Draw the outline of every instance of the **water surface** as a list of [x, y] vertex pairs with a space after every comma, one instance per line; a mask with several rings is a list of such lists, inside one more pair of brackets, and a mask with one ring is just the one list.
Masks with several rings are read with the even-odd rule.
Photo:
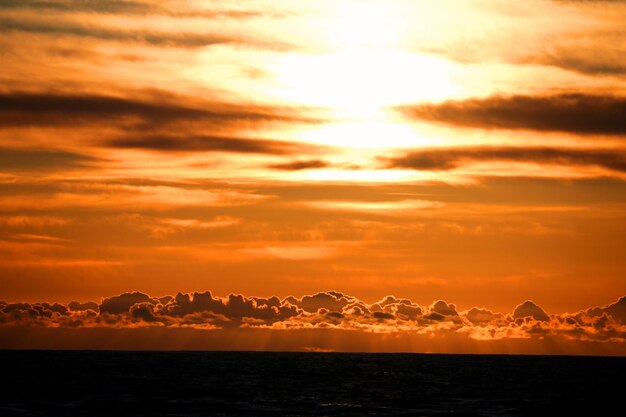
[[0, 390], [0, 416], [297, 416], [428, 416], [451, 415], [474, 416], [513, 416], [546, 414], [561, 415], [599, 414], [613, 405], [620, 406], [625, 396], [626, 358], [531, 356], [396, 354], [220, 352], [131, 352], [109, 351], [0, 351], [5, 389]]

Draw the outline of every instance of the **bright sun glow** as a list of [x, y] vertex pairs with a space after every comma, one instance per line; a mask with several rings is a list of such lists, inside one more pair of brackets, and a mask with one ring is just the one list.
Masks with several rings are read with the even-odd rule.
[[329, 107], [335, 109], [338, 116], [347, 117], [371, 117], [377, 115], [383, 107], [422, 100], [440, 100], [451, 95], [454, 89], [449, 80], [447, 64], [443, 61], [428, 56], [412, 54], [400, 51], [384, 51], [364, 49], [344, 51], [333, 55], [313, 56], [294, 55], [285, 58], [277, 70], [282, 95], [288, 100], [306, 105]]
[[404, 121], [395, 120], [388, 108], [399, 104], [441, 100], [451, 96], [455, 92], [449, 78], [450, 68], [448, 62], [428, 55], [412, 53], [401, 48], [404, 16], [391, 14], [390, 8], [376, 7], [370, 3], [350, 3], [349, 6], [338, 6], [322, 27], [327, 38], [329, 53], [314, 55], [295, 54], [287, 56], [274, 68], [279, 86], [277, 93], [283, 100], [308, 106], [317, 106], [329, 109], [339, 122], [297, 135], [299, 139], [309, 142], [328, 145], [355, 148], [405, 147], [436, 144], [437, 140], [423, 137]]
[[297, 136], [307, 142], [325, 145], [365, 149], [377, 149], [411, 147], [444, 144], [442, 139], [423, 136], [412, 126], [392, 120], [388, 117], [381, 117], [377, 120], [361, 120], [330, 124], [320, 128], [306, 131]]
[[375, 4], [362, 1], [338, 3], [326, 20], [325, 36], [333, 49], [342, 50], [360, 48], [379, 48], [384, 49], [397, 46], [401, 39], [404, 28], [404, 18], [397, 10], [380, 4]]
[[308, 105], [332, 108], [339, 116], [363, 118], [378, 116], [382, 107], [423, 100], [439, 100], [452, 95], [453, 87], [449, 79], [450, 65], [445, 61], [431, 56], [408, 52], [401, 47], [406, 18], [398, 13], [392, 13], [393, 9], [366, 3], [350, 3], [337, 7], [321, 26], [330, 52], [316, 55], [289, 55], [280, 62], [275, 69], [279, 85], [279, 95], [290, 101]]

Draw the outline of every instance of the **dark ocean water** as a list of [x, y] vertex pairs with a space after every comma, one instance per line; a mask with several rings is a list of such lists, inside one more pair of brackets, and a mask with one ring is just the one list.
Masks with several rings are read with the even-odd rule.
[[623, 412], [626, 397], [626, 358], [521, 356], [304, 353], [218, 352], [118, 352], [96, 351], [0, 351], [3, 386], [0, 392], [0, 416], [374, 416], [413, 416], [450, 415], [473, 416], [564, 415], [602, 415], [613, 405]]

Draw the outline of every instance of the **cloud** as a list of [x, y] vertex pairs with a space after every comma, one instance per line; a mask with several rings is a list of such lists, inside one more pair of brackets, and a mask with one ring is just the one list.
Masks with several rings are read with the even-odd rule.
[[175, 10], [154, 2], [144, 1], [118, 0], [65, 0], [61, 1], [39, 0], [1, 0], [0, 9], [10, 10], [17, 9], [30, 9], [40, 12], [46, 11], [67, 12], [85, 12], [103, 14], [138, 15], [154, 14], [181, 17], [224, 18], [235, 18], [240, 19], [269, 16], [277, 16], [281, 14], [266, 11], [242, 9], [208, 9], [202, 8], [194, 9], [192, 4], [176, 4]]
[[499, 313], [495, 313], [488, 309], [475, 307], [461, 314], [468, 319], [471, 323], [476, 324], [486, 324], [495, 320], [501, 319], [503, 315]]
[[614, 303], [607, 305], [603, 307], [597, 307], [587, 310], [586, 314], [594, 317], [601, 316], [604, 314], [608, 314], [616, 320], [623, 324], [626, 324], [626, 296], [622, 297]]
[[0, 147], [0, 171], [38, 171], [62, 169], [68, 170], [73, 169], [90, 167], [100, 160], [94, 157], [78, 153], [62, 150], [49, 149], [13, 148]]
[[321, 309], [325, 309], [332, 312], [341, 312], [345, 306], [357, 300], [353, 297], [347, 296], [339, 292], [331, 291], [314, 294], [310, 296], [306, 295], [301, 298], [289, 297], [286, 299], [289, 303], [298, 307], [309, 313], [313, 313], [317, 312]]
[[143, 14], [152, 10], [156, 7], [148, 3], [139, 1], [117, 0], [96, 0], [98, 1], [72, 0], [55, 1], [45, 0], [3, 0], [0, 4], [0, 9], [33, 9], [42, 11], [46, 10], [74, 12], [116, 13], [131, 14]]
[[134, 304], [145, 303], [156, 304], [158, 301], [145, 294], [138, 292], [134, 292], [132, 293], [125, 293], [112, 297], [103, 299], [99, 307], [99, 311], [102, 313], [116, 314], [127, 313]]
[[417, 304], [408, 299], [399, 299], [394, 296], [388, 296], [370, 306], [362, 305], [361, 309], [368, 313], [370, 309], [375, 312], [384, 312], [403, 319], [410, 320], [414, 320], [423, 314], [424, 310]]
[[122, 138], [110, 140], [104, 143], [109, 147], [139, 149], [157, 151], [203, 151], [270, 154], [282, 155], [295, 153], [313, 149], [313, 147], [298, 143], [275, 140], [213, 136], [202, 135], [198, 136], [183, 136], [149, 135], [147, 136]]
[[284, 299], [274, 296], [268, 298], [233, 294], [223, 297], [214, 296], [210, 291], [155, 297], [139, 292], [125, 293], [103, 299], [99, 305], [93, 302], [81, 303], [74, 301], [67, 305], [56, 303], [12, 303], [0, 302], [0, 326], [74, 328], [80, 327], [93, 328], [185, 327], [201, 330], [228, 329], [238, 328], [243, 331], [254, 329], [294, 330], [301, 329], [335, 329], [376, 333], [429, 335], [434, 338], [457, 334], [481, 341], [509, 339], [527, 339], [552, 337], [589, 342], [605, 342], [626, 343], [626, 327], [625, 323], [626, 297], [603, 307], [595, 307], [572, 314], [566, 313], [549, 316], [540, 306], [529, 300], [517, 306], [511, 314], [501, 314], [478, 306], [458, 314], [455, 305], [442, 300], [435, 301], [428, 308], [422, 307], [408, 299], [387, 296], [371, 304], [337, 291], [328, 291], [300, 297], [289, 296]]
[[301, 205], [318, 209], [333, 211], [333, 212], [342, 211], [364, 213], [372, 213], [390, 216], [395, 216], [404, 214], [410, 215], [422, 210], [429, 210], [442, 207], [443, 203], [437, 201], [410, 199], [405, 199], [401, 200], [373, 201], [322, 200], [316, 201], [302, 201]]
[[[621, 76], [626, 74], [626, 64], [622, 58], [626, 52], [626, 46], [621, 41], [624, 37], [624, 33], [585, 33], [584, 37], [563, 40], [555, 45], [547, 46], [546, 50], [522, 60], [522, 63], [549, 65], [591, 76]], [[602, 50], [599, 54], [599, 45], [601, 45]]]
[[59, 37], [60, 36], [68, 36], [108, 41], [145, 44], [157, 47], [198, 48], [214, 45], [249, 45], [259, 48], [282, 50], [287, 48], [286, 43], [276, 41], [272, 42], [263, 40], [257, 37], [250, 37], [212, 33], [151, 31], [143, 30], [131, 30], [113, 27], [100, 26], [96, 23], [92, 24], [83, 24], [70, 20], [59, 19], [55, 20], [46, 20], [3, 17], [5, 18], [0, 18], [0, 29], [4, 32], [22, 32]]
[[549, 321], [550, 317], [546, 314], [544, 310], [533, 302], [528, 300], [523, 303], [517, 306], [514, 311], [512, 315], [514, 319], [523, 319], [527, 317], [531, 317], [539, 321]]
[[329, 166], [327, 162], [317, 159], [310, 160], [299, 160], [291, 162], [269, 165], [268, 168], [272, 169], [288, 171], [297, 171], [301, 170], [314, 169], [325, 168]]
[[440, 314], [444, 316], [457, 316], [458, 314], [456, 308], [454, 304], [449, 304], [442, 300], [438, 300], [430, 306], [430, 311]]
[[626, 172], [626, 151], [619, 149], [588, 149], [566, 148], [536, 147], [483, 146], [474, 147], [433, 148], [411, 152], [399, 157], [386, 159], [386, 167], [393, 168], [424, 170], [451, 170], [463, 165], [478, 162], [495, 162], [500, 161], [533, 163], [543, 165], [588, 166], [597, 166], [611, 171]]
[[140, 302], [132, 305], [129, 310], [130, 317], [137, 320], [142, 320], [146, 322], [155, 322], [159, 319], [155, 316], [154, 309], [154, 304], [147, 302]]
[[71, 311], [84, 311], [88, 310], [99, 311], [99, 306], [97, 303], [93, 302], [89, 302], [81, 303], [77, 301], [71, 301], [68, 305], [68, 309]]
[[593, 95], [577, 93], [569, 93], [556, 95], [536, 96], [517, 95], [511, 96], [496, 96], [458, 101], [449, 101], [438, 104], [429, 104], [398, 107], [401, 112], [413, 119], [437, 122], [462, 127], [489, 129], [503, 129], [569, 132], [579, 134], [625, 135], [626, 131], [626, 98], [612, 95]]
[[[160, 90], [137, 92], [135, 96], [121, 96], [90, 94], [70, 94], [19, 92], [0, 92], [0, 127], [39, 126], [62, 126], [75, 127], [79, 125], [91, 125], [95, 123], [109, 123], [113, 121], [142, 130], [149, 126], [151, 130], [167, 125], [194, 122], [208, 124], [241, 122], [298, 121], [313, 121], [297, 115], [290, 109], [253, 105], [237, 105], [200, 100], [188, 97], [174, 95]], [[165, 146], [176, 138], [161, 138]], [[134, 142], [129, 138], [130, 143], [137, 147], [139, 142]], [[151, 142], [148, 135], [147, 143]]]

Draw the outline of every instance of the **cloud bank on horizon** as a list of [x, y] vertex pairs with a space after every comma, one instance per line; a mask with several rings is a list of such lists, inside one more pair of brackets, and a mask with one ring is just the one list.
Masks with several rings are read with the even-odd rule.
[[[395, 334], [427, 336], [436, 339], [451, 334], [481, 342], [553, 338], [564, 344], [563, 351], [567, 353], [567, 343], [578, 341], [623, 346], [626, 339], [626, 295], [613, 303], [572, 313], [549, 314], [532, 301], [526, 301], [516, 306], [512, 312], [504, 314], [477, 307], [458, 312], [455, 305], [439, 299], [428, 306], [421, 306], [408, 299], [387, 296], [374, 303], [368, 304], [354, 297], [334, 291], [330, 291], [297, 297], [291, 296], [281, 299], [275, 296], [268, 298], [231, 294], [226, 297], [217, 297], [208, 291], [153, 297], [140, 292], [125, 293], [102, 299], [99, 304], [94, 302], [46, 303], [0, 303], [0, 326], [6, 328], [95, 329], [191, 329], [211, 332], [223, 329], [238, 329], [243, 332], [258, 329], [280, 331], [319, 330], [359, 332], [377, 334]], [[353, 350], [368, 350], [372, 347], [356, 344]], [[277, 350], [282, 347], [270, 345], [263, 347]]]

